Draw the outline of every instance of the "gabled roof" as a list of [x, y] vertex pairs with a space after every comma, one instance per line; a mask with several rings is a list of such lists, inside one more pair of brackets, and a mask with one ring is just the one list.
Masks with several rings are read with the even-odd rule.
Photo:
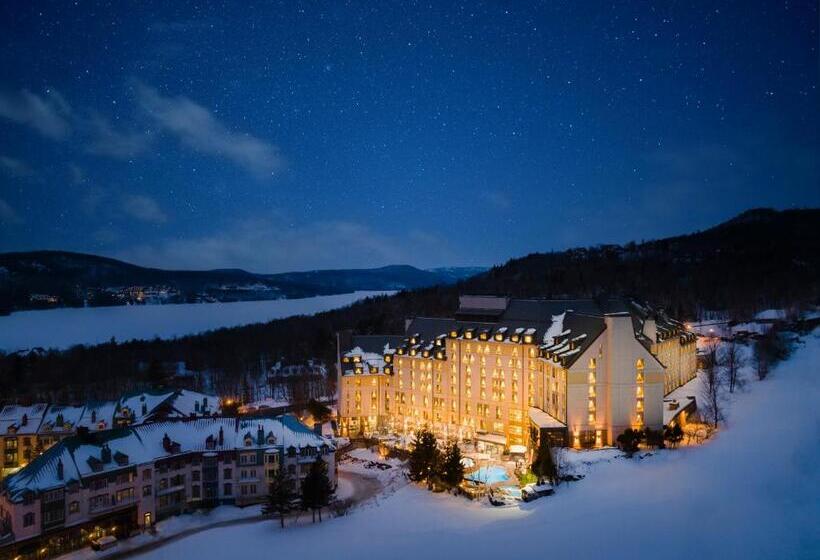
[[[236, 418], [214, 418], [160, 422], [97, 432], [84, 436], [71, 436], [52, 446], [28, 465], [0, 482], [0, 487], [14, 500], [20, 499], [26, 491], [43, 491], [60, 486], [69, 481], [127, 468], [186, 453], [245, 449], [244, 434], [251, 434], [253, 449], [289, 446], [298, 448], [327, 446], [333, 448], [332, 441], [317, 434], [290, 415], [273, 418], [240, 419]], [[260, 428], [266, 434], [272, 434], [276, 439], [275, 444], [258, 444], [255, 435]], [[179, 445], [179, 451], [175, 453], [165, 448], [162, 443], [166, 435], [173, 442]], [[102, 450], [105, 445], [111, 452], [111, 461], [102, 461]], [[61, 481], [58, 476], [57, 462], [62, 462], [64, 475]], [[220, 428], [222, 432], [222, 445], [218, 444]]]
[[10, 428], [20, 435], [32, 435], [37, 433], [48, 405], [44, 403], [38, 403], [29, 406], [15, 405], [7, 405], [0, 410], [0, 434], [4, 434], [8, 433]]
[[50, 433], [71, 432], [75, 431], [85, 411], [85, 406], [76, 406], [50, 405], [39, 428], [39, 433]]

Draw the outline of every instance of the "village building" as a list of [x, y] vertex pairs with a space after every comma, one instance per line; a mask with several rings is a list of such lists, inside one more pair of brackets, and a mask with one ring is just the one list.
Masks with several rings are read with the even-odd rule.
[[120, 538], [151, 527], [157, 520], [188, 511], [224, 504], [244, 505], [262, 502], [266, 496], [269, 482], [279, 469], [286, 469], [296, 490], [317, 457], [327, 462], [330, 481], [335, 485], [335, 451], [332, 440], [319, 435], [292, 416], [280, 416], [275, 418], [214, 418], [157, 422], [94, 432], [81, 430], [79, 434], [63, 439], [0, 483], [0, 559], [53, 556], [88, 544], [93, 539], [108, 535]]
[[41, 403], [28, 406], [8, 405], [0, 409], [0, 447], [3, 451], [0, 479], [26, 465], [45, 450], [61, 440], [75, 434], [81, 429], [90, 432], [109, 430], [113, 428], [166, 420], [209, 417], [221, 412], [218, 397], [182, 389], [128, 393], [118, 400], [99, 402], [89, 402], [82, 406], [71, 406]]
[[492, 296], [461, 296], [459, 309], [453, 318], [416, 317], [408, 321], [404, 336], [362, 336], [339, 332], [339, 410], [341, 435], [408, 434], [423, 426], [443, 437], [474, 440], [495, 452], [534, 445], [541, 437], [548, 437], [554, 444], [584, 447], [611, 445], [626, 428], [663, 428], [665, 395], [692, 379], [696, 373], [696, 338], [683, 324], [648, 305], [625, 299], [569, 300], [512, 299]]

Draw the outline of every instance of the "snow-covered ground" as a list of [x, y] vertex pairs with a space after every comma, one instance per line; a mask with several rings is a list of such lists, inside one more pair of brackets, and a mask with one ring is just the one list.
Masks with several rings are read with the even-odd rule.
[[38, 347], [64, 348], [77, 344], [94, 344], [106, 342], [113, 336], [119, 341], [134, 339], [167, 338], [192, 334], [214, 329], [261, 322], [301, 314], [312, 314], [345, 306], [365, 297], [394, 293], [379, 291], [359, 291], [355, 293], [297, 299], [245, 302], [128, 306], [88, 308], [70, 308], [17, 312], [7, 316], [0, 316], [0, 349], [10, 351]]
[[705, 445], [665, 451], [629, 460], [612, 451], [599, 452], [601, 460], [584, 463], [585, 480], [560, 487], [557, 495], [513, 508], [496, 508], [406, 485], [377, 504], [319, 525], [290, 527], [282, 531], [272, 522], [214, 529], [173, 543], [140, 556], [146, 560], [192, 558], [203, 560], [233, 557], [240, 549], [245, 556], [262, 556], [273, 550], [278, 557], [309, 558], [444, 558], [497, 559], [513, 557], [597, 558], [608, 557], [684, 559], [699, 558], [816, 558], [820, 556], [820, 447], [817, 436], [820, 417], [820, 332], [814, 333], [786, 363], [779, 365], [764, 382], [750, 381], [732, 404], [728, 427]]
[[147, 533], [118, 542], [116, 546], [105, 551], [95, 551], [88, 547], [60, 556], [60, 560], [90, 560], [119, 554], [134, 549], [156, 544], [165, 539], [218, 524], [247, 521], [260, 517], [261, 513], [261, 506], [256, 505], [243, 508], [228, 506], [221, 506], [208, 511], [173, 517], [155, 524], [155, 534]]

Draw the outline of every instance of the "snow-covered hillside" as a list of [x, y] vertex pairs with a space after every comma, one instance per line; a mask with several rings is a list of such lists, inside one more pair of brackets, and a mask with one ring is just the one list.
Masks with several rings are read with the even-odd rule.
[[213, 329], [262, 322], [294, 315], [316, 313], [344, 306], [366, 297], [393, 292], [359, 291], [354, 293], [297, 299], [226, 303], [130, 306], [85, 308], [66, 308], [38, 311], [23, 311], [0, 317], [0, 349], [7, 351], [38, 347], [52, 347], [63, 348], [78, 344], [94, 344], [108, 341], [113, 335], [118, 341], [158, 337], [167, 338], [201, 332]]
[[377, 504], [316, 526], [291, 527], [281, 531], [272, 521], [215, 530], [174, 542], [140, 557], [147, 560], [190, 558], [223, 560], [240, 553], [249, 557], [274, 555], [285, 558], [389, 558], [393, 559], [442, 558], [499, 559], [512, 557], [531, 558], [653, 558], [674, 559], [711, 558], [817, 558], [820, 553], [820, 446], [816, 443], [820, 416], [820, 332], [816, 332], [763, 382], [751, 381], [733, 403], [729, 426], [707, 445], [657, 453], [640, 460], [617, 459], [592, 465], [584, 481], [561, 487], [557, 495], [512, 509], [498, 509], [407, 486]]

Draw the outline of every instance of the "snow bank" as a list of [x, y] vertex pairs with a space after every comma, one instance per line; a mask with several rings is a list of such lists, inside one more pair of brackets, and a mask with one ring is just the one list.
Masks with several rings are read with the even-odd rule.
[[820, 339], [813, 335], [792, 358], [775, 369], [766, 381], [751, 383], [733, 405], [730, 427], [704, 446], [655, 453], [640, 460], [610, 458], [591, 465], [584, 481], [561, 486], [557, 494], [513, 509], [481, 507], [447, 495], [435, 495], [410, 484], [374, 506], [316, 526], [295, 527], [280, 531], [269, 522], [214, 530], [175, 542], [141, 557], [147, 559], [221, 559], [235, 556], [238, 542], [246, 555], [262, 555], [275, 549], [277, 556], [320, 560], [332, 555], [344, 558], [450, 558], [493, 559], [515, 557], [597, 558], [615, 556], [674, 559], [711, 558], [816, 558], [820, 547], [820, 532], [817, 521], [820, 510], [820, 446], [816, 445], [820, 411], [814, 404], [820, 399]]
[[306, 298], [248, 302], [101, 307], [97, 308], [70, 308], [19, 312], [0, 317], [0, 349], [8, 352], [35, 347], [48, 347], [64, 348], [78, 344], [96, 344], [109, 341], [112, 336], [119, 341], [157, 337], [172, 338], [219, 328], [237, 326], [302, 314], [312, 314], [345, 306], [365, 297], [394, 293], [381, 291], [359, 291], [354, 293]]

